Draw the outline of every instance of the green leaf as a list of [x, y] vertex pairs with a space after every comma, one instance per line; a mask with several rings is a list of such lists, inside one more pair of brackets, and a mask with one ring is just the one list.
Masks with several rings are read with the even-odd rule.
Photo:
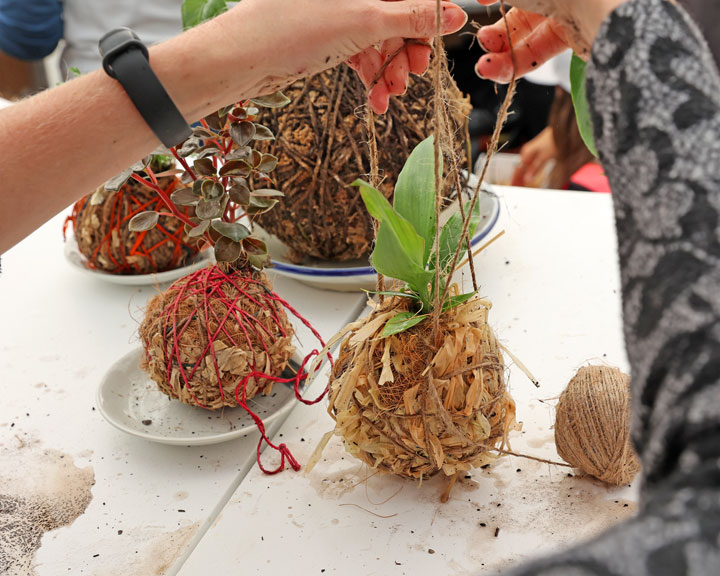
[[233, 262], [238, 259], [242, 252], [242, 247], [241, 243], [232, 240], [222, 235], [215, 243], [214, 252], [216, 261], [221, 262]]
[[107, 191], [118, 191], [129, 179], [132, 176], [133, 170], [132, 168], [127, 168], [117, 175], [107, 181], [104, 185], [104, 189]]
[[232, 160], [228, 162], [220, 169], [219, 174], [222, 177], [228, 176], [233, 177], [248, 177], [252, 170], [252, 166], [245, 160]]
[[265, 126], [260, 124], [254, 124], [256, 130], [253, 139], [257, 141], [262, 141], [275, 140], [275, 136], [271, 130]]
[[225, 0], [184, 0], [181, 9], [183, 26], [183, 30], [187, 30], [215, 17], [223, 12], [227, 11], [227, 5]]
[[[454, 213], [442, 228], [439, 240], [440, 262], [440, 271], [445, 271], [450, 264], [459, 245], [462, 232], [463, 223], [459, 209], [458, 212]], [[468, 235], [471, 240], [480, 221], [480, 201], [479, 197], [472, 214], [468, 230]], [[465, 205], [465, 214], [467, 215], [472, 201], [468, 201]], [[435, 266], [435, 258], [431, 257], [429, 264], [433, 270]], [[464, 243], [463, 249], [467, 250], [467, 243]]]
[[586, 91], [586, 62], [573, 53], [570, 68], [570, 76], [571, 94], [576, 116], [578, 128], [580, 134], [589, 151], [596, 157], [598, 156], [592, 128], [592, 123]]
[[428, 284], [433, 277], [432, 273], [425, 270], [424, 255], [424, 240], [417, 233], [411, 224], [394, 210], [385, 197], [377, 190], [362, 180], [357, 180], [352, 184], [360, 186], [362, 198], [370, 214], [380, 222], [374, 250], [372, 256], [372, 262], [377, 271], [387, 276], [405, 281], [410, 285], [411, 289], [419, 294], [424, 304], [428, 305]]
[[210, 220], [221, 217], [223, 213], [223, 204], [221, 198], [211, 199], [201, 198], [196, 207], [196, 216], [204, 220]]
[[257, 168], [262, 171], [267, 173], [273, 171], [276, 167], [278, 162], [278, 158], [271, 154], [262, 154], [261, 160]]
[[[415, 147], [405, 164], [397, 179], [394, 192], [394, 207], [397, 212], [411, 223], [417, 232], [425, 240], [425, 248], [422, 263], [426, 263], [433, 245], [436, 231], [435, 204], [435, 174], [434, 137], [430, 136]], [[441, 159], [440, 172], [443, 168]]]
[[210, 225], [211, 220], [202, 220], [188, 231], [187, 230], [187, 235], [192, 238], [196, 238], [202, 236], [208, 229]]
[[268, 108], [280, 108], [289, 104], [291, 100], [281, 92], [277, 90], [277, 92], [267, 95], [250, 99], [254, 104]]
[[230, 199], [237, 204], [243, 206], [247, 206], [250, 201], [250, 191], [248, 187], [244, 184], [236, 183], [231, 186], [228, 191]]
[[214, 220], [211, 227], [223, 236], [229, 238], [234, 241], [238, 242], [250, 236], [251, 232], [247, 227], [240, 223], [225, 222], [221, 220]]
[[264, 188], [266, 189], [261, 189], [253, 190], [251, 195], [259, 198], [282, 197], [284, 196], [283, 192], [274, 189], [270, 189]]
[[248, 257], [249, 262], [256, 268], [261, 269], [269, 263], [268, 249], [266, 243], [259, 239], [250, 237], [243, 240], [242, 245]]
[[389, 296], [406, 297], [415, 300], [420, 300], [420, 297], [416, 294], [412, 292], [385, 291], [381, 291], [363, 290], [369, 294], [376, 294], [378, 295]]
[[225, 190], [222, 184], [213, 180], [207, 179], [208, 180], [203, 180], [200, 189], [203, 197], [209, 200], [213, 200], [219, 198], [223, 196]]
[[254, 123], [247, 121], [242, 121], [231, 124], [230, 129], [230, 135], [237, 146], [242, 147], [246, 146], [256, 135], [256, 126]]
[[193, 190], [194, 189], [188, 187], [176, 190], [171, 194], [171, 200], [175, 205], [180, 206], [192, 206], [197, 205], [200, 198]]
[[184, 141], [180, 147], [181, 148], [177, 148], [177, 154], [181, 157], [185, 158], [185, 157], [189, 156], [199, 149], [202, 145], [202, 141], [199, 139], [193, 136]]
[[264, 213], [270, 210], [278, 203], [278, 199], [267, 197], [260, 197], [251, 195], [249, 204], [247, 210], [249, 215], [255, 215]]
[[478, 292], [474, 291], [473, 292], [449, 297], [443, 304], [443, 311], [446, 311], [466, 302], [472, 298]]
[[400, 312], [387, 321], [382, 332], [382, 337], [387, 337], [407, 330], [425, 320], [429, 315], [427, 314], [419, 315], [408, 312]]
[[205, 121], [211, 129], [218, 131], [222, 129], [224, 122], [222, 121], [218, 112], [213, 112], [204, 118]]
[[196, 160], [193, 164], [193, 169], [195, 173], [201, 176], [215, 176], [216, 170], [210, 158], [203, 158]]
[[79, 68], [75, 66], [72, 66], [68, 67], [68, 72], [74, 76], [72, 77], [78, 77], [82, 75], [82, 74]]
[[129, 222], [128, 227], [130, 231], [137, 232], [142, 232], [147, 231], [155, 227], [159, 218], [159, 213], [155, 211], [146, 211], [133, 216]]

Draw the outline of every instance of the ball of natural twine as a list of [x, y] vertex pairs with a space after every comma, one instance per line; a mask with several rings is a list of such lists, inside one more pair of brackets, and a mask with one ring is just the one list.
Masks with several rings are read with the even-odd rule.
[[556, 407], [555, 438], [558, 454], [571, 465], [605, 482], [622, 486], [631, 482], [639, 470], [640, 464], [630, 440], [630, 378], [617, 368], [602, 366], [587, 366], [579, 369], [562, 394]]

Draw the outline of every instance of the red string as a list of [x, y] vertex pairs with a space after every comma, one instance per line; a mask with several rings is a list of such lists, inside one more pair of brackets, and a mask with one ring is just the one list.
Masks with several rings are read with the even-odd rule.
[[[257, 448], [257, 461], [260, 468], [265, 474], [275, 474], [285, 469], [286, 460], [295, 471], [300, 470], [300, 465], [285, 444], [276, 445], [268, 438], [263, 421], [247, 404], [247, 386], [251, 379], [269, 381], [275, 383], [292, 383], [296, 399], [307, 405], [316, 404], [324, 398], [328, 390], [327, 385], [316, 399], [305, 399], [301, 393], [300, 386], [307, 378], [306, 365], [320, 353], [315, 349], [304, 358], [297, 374], [290, 378], [277, 377], [266, 373], [257, 367], [253, 343], [253, 335], [267, 357], [271, 358], [267, 342], [274, 343], [278, 337], [288, 336], [279, 317], [279, 308], [284, 308], [304, 324], [318, 341], [322, 349], [326, 345], [320, 335], [304, 317], [286, 301], [265, 286], [261, 281], [239, 273], [229, 273], [216, 266], [198, 270], [176, 282], [167, 291], [174, 292], [171, 302], [164, 308], [161, 324], [165, 339], [163, 353], [167, 371], [166, 376], [169, 382], [173, 367], [177, 367], [183, 385], [198, 406], [205, 407], [192, 393], [190, 381], [209, 354], [217, 380], [221, 398], [225, 398], [220, 371], [213, 344], [222, 335], [234, 346], [240, 346], [239, 339], [253, 353], [250, 370], [235, 387], [235, 400], [255, 422], [261, 435]], [[182, 362], [181, 339], [199, 310], [205, 317], [207, 343], [191, 367]], [[271, 332], [259, 319], [242, 308], [241, 299], [254, 304], [261, 310], [269, 314], [276, 333]], [[274, 470], [267, 470], [261, 460], [263, 442], [280, 454], [280, 464]], [[195, 311], [186, 318], [179, 320], [178, 315], [181, 303], [191, 297], [199, 297], [200, 301]], [[230, 321], [236, 323], [240, 330], [241, 339], [227, 327]], [[258, 293], [251, 293], [246, 289], [252, 284], [263, 289]], [[225, 311], [219, 314], [212, 302], [221, 303]], [[229, 297], [226, 290], [231, 286], [237, 293]], [[217, 327], [213, 332], [211, 322], [217, 323]], [[328, 352], [327, 356], [332, 367], [332, 357]]]
[[[88, 257], [88, 267], [95, 269], [103, 268], [98, 264], [98, 257], [102, 253], [108, 257], [115, 267], [113, 272], [119, 274], [145, 273], [148, 269], [142, 269], [135, 258], [128, 260], [128, 256], [140, 256], [148, 261], [154, 271], [160, 271], [154, 257], [158, 249], [169, 243], [173, 243], [172, 255], [169, 262], [163, 264], [163, 270], [177, 268], [186, 253], [195, 254], [198, 250], [197, 246], [185, 242], [184, 228], [181, 224], [174, 232], [163, 226], [162, 221], [154, 228], [161, 233], [161, 239], [152, 246], [145, 246], [146, 232], [138, 233], [134, 243], [127, 252], [124, 246], [120, 247], [118, 259], [114, 253], [112, 243], [114, 235], [122, 238], [122, 232], [131, 218], [144, 211], [163, 211], [164, 204], [161, 198], [154, 193], [149, 193], [146, 198], [138, 197], [130, 183], [126, 183], [118, 192], [113, 195], [109, 226], [102, 238]], [[79, 219], [86, 207], [90, 196], [86, 196], [76, 203], [70, 216], [66, 218], [63, 227], [63, 235], [66, 239], [67, 229], [71, 223], [76, 236]], [[173, 179], [164, 189], [168, 195], [174, 191], [178, 183], [177, 179]], [[185, 214], [189, 215], [189, 208], [184, 208]]]

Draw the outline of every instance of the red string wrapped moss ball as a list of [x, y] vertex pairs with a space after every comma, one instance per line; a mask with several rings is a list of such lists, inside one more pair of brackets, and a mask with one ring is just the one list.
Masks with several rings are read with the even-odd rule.
[[143, 367], [164, 393], [185, 403], [210, 409], [233, 407], [258, 394], [270, 394], [274, 382], [280, 377], [294, 351], [292, 343], [293, 330], [281, 301], [272, 291], [269, 280], [262, 272], [246, 267], [238, 270], [212, 266], [197, 271], [176, 281], [167, 291], [156, 296], [149, 303], [139, 332], [146, 354]]
[[[183, 223], [173, 216], [160, 216], [158, 223], [153, 229], [141, 232], [129, 231], [128, 224], [134, 215], [147, 211], [165, 212], [164, 203], [155, 191], [147, 188], [134, 180], [130, 180], [116, 192], [102, 192], [84, 197], [74, 205], [72, 214], [65, 225], [72, 224], [79, 251], [87, 258], [88, 267], [119, 275], [138, 275], [165, 271], [184, 266], [199, 250], [199, 244], [186, 236]], [[180, 183], [176, 177], [166, 177], [158, 179], [158, 184], [169, 196]], [[192, 207], [186, 207], [183, 212], [188, 216], [192, 215]]]

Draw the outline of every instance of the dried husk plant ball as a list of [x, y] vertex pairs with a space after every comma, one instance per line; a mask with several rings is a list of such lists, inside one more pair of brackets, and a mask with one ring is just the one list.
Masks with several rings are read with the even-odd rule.
[[[136, 215], [149, 210], [160, 211], [162, 207], [162, 200], [156, 193], [134, 180], [129, 180], [113, 191], [101, 188], [93, 194], [86, 196], [74, 205], [72, 215], [67, 219], [72, 223], [76, 242], [79, 250], [86, 258], [91, 268], [118, 275], [138, 275], [165, 271], [184, 266], [199, 250], [200, 244], [187, 236], [180, 221], [171, 216], [160, 216], [156, 227], [150, 230], [136, 232], [129, 229], [128, 223]], [[161, 176], [157, 179], [157, 184], [170, 196], [181, 184], [174, 175]], [[161, 173], [171, 166], [167, 158], [155, 156], [152, 161], [156, 172]], [[189, 218], [192, 214], [192, 208], [182, 208], [183, 214]]]
[[176, 281], [164, 292], [155, 296], [149, 303], [138, 332], [146, 352], [142, 366], [165, 394], [187, 404], [213, 409], [237, 406], [239, 393], [248, 400], [258, 394], [270, 394], [274, 378], [281, 375], [294, 351], [291, 341], [293, 331], [284, 309], [274, 295], [268, 279], [261, 271], [246, 269], [239, 272], [214, 266], [197, 271]]
[[[258, 221], [264, 229], [278, 237], [289, 247], [288, 258], [298, 262], [307, 257], [339, 261], [346, 261], [368, 256], [373, 240], [372, 220], [364, 209], [358, 189], [349, 186], [358, 176], [370, 173], [370, 153], [366, 144], [369, 136], [364, 118], [367, 92], [358, 77], [346, 64], [297, 82], [284, 91], [293, 102], [281, 111], [268, 111], [261, 118], [278, 136], [278, 140], [266, 145], [279, 159], [276, 173], [279, 185], [285, 196], [283, 203], [274, 210], [261, 216]], [[375, 117], [378, 142], [378, 161], [383, 181], [378, 186], [386, 197], [391, 197], [394, 183], [406, 159], [412, 150], [431, 130], [433, 119], [433, 72], [428, 72], [423, 77], [411, 77], [407, 92], [402, 98], [392, 98], [387, 114]], [[464, 158], [467, 125], [470, 105], [448, 74], [446, 93], [456, 134], [454, 151], [459, 159]], [[447, 193], [455, 182], [447, 182]]]
[[393, 290], [377, 292], [382, 301], [369, 317], [346, 327], [347, 335], [343, 341], [330, 380], [330, 413], [336, 421], [335, 433], [341, 436], [347, 450], [370, 466], [406, 478], [423, 479], [441, 471], [448, 477], [486, 463], [494, 451], [502, 450], [509, 430], [515, 426], [515, 405], [505, 386], [503, 361], [498, 342], [487, 322], [490, 303], [477, 297], [476, 291], [462, 294], [449, 283], [459, 255], [467, 249], [467, 239], [472, 236], [479, 219], [477, 195], [439, 229], [435, 190], [442, 173], [442, 163], [435, 174], [435, 141], [431, 136], [414, 149], [399, 175], [394, 190], [394, 206], [389, 203], [383, 193], [362, 180], [356, 182], [368, 211], [379, 223], [371, 262], [378, 272], [403, 282]]
[[431, 322], [425, 322], [390, 336], [383, 336], [384, 327], [389, 320], [407, 311], [407, 298], [389, 297], [366, 322], [361, 322], [343, 341], [330, 383], [330, 411], [336, 422], [335, 433], [341, 436], [348, 452], [374, 468], [412, 479], [427, 478], [441, 471], [448, 476], [488, 463], [493, 449], [504, 447], [508, 432], [515, 426], [515, 404], [505, 386], [502, 353], [487, 319], [490, 306], [487, 301], [474, 299], [457, 306], [442, 316], [439, 327], [440, 347], [434, 346]]
[[586, 366], [579, 369], [562, 394], [556, 407], [555, 440], [558, 454], [571, 465], [594, 477], [610, 484], [619, 485], [629, 484], [633, 480], [640, 468], [640, 463], [631, 441], [630, 428], [631, 410], [630, 377], [614, 367], [604, 366]]

